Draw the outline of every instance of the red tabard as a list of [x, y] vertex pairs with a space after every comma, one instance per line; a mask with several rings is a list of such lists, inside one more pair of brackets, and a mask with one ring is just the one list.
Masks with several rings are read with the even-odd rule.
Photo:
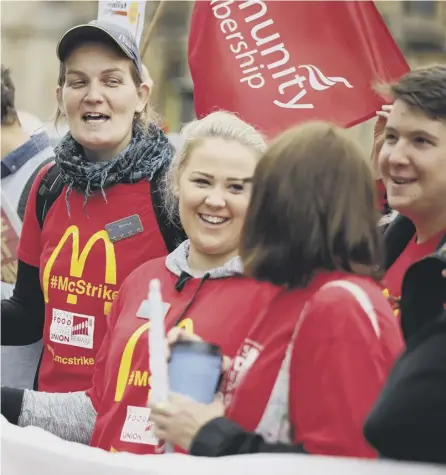
[[[376, 457], [375, 453], [367, 444], [362, 434], [363, 423], [384, 384], [396, 358], [403, 349], [403, 340], [397, 321], [379, 286], [372, 279], [335, 272], [317, 275], [307, 288], [282, 294], [274, 300], [268, 311], [259, 316], [240, 349], [225, 382], [224, 389], [228, 417], [249, 431], [259, 432], [270, 441], [275, 441], [275, 426], [287, 428], [284, 441], [302, 445], [310, 454], [364, 457]], [[378, 338], [365, 311], [356, 299], [343, 287], [320, 287], [339, 280], [355, 285], [368, 296], [378, 320], [380, 334]], [[304, 306], [305, 314], [291, 352], [285, 376], [279, 378], [279, 370], [283, 365], [286, 352]], [[281, 421], [280, 413], [287, 410], [287, 421]], [[285, 382], [281, 391], [280, 381]]]
[[[90, 196], [84, 210], [84, 196], [73, 190], [69, 196], [69, 214], [66, 201], [66, 186], [50, 209], [41, 231], [36, 214], [36, 197], [41, 179], [49, 167], [44, 167], [35, 181], [29, 196], [17, 257], [29, 265], [40, 268], [41, 284], [45, 301], [44, 350], [39, 375], [39, 390], [49, 392], [64, 392], [85, 390], [90, 387], [96, 355], [106, 331], [108, 313], [122, 283], [129, 273], [144, 262], [168, 254], [157, 223], [150, 197], [150, 185], [145, 179], [136, 184], [119, 184], [105, 190], [107, 203], [101, 193]], [[143, 231], [112, 243], [105, 229], [107, 224], [135, 215], [139, 216]]]
[[142, 301], [146, 299], [150, 280], [155, 278], [160, 279], [163, 299], [166, 304], [167, 313], [165, 319], [167, 331], [174, 326], [190, 302], [194, 299], [192, 304], [178, 325], [200, 336], [203, 340], [219, 345], [225, 355], [233, 357], [247, 334], [254, 320], [265, 309], [278, 290], [273, 286], [238, 276], [206, 280], [194, 298], [202, 279], [196, 278], [188, 280], [181, 291], [174, 289], [178, 277], [166, 269], [164, 259], [157, 259], [145, 264], [132, 273], [122, 286], [109, 318], [109, 329], [98, 357], [93, 380], [93, 387], [88, 393], [98, 413], [91, 444], [111, 452], [124, 451], [139, 454], [154, 454], [158, 442], [150, 430], [147, 429], [150, 410], [146, 407], [150, 391], [150, 379], [148, 353], [148, 332], [150, 325], [148, 320], [136, 316]]

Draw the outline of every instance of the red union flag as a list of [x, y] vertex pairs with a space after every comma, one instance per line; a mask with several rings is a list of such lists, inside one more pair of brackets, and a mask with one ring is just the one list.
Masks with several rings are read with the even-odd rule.
[[373, 91], [373, 84], [379, 81], [396, 80], [410, 69], [372, 1], [259, 1], [212, 0], [196, 2], [191, 23], [189, 43], [189, 63], [194, 85], [195, 110], [198, 118], [220, 108], [238, 113], [243, 119], [258, 127], [270, 137], [299, 122], [315, 119], [332, 121], [344, 127], [349, 127], [373, 117], [384, 101]]

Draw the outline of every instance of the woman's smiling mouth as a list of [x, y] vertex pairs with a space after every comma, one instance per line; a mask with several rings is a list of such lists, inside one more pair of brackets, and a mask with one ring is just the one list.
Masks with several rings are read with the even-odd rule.
[[216, 216], [205, 214], [198, 214], [199, 218], [204, 222], [207, 224], [214, 225], [220, 225], [225, 223], [230, 220], [228, 219], [230, 218]]

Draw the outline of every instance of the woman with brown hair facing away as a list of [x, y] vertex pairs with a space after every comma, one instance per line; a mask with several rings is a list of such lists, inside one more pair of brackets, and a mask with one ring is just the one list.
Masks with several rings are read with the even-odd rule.
[[[227, 373], [223, 388], [225, 406], [218, 400], [207, 406], [174, 394], [167, 405], [153, 407], [151, 416], [158, 437], [186, 448], [194, 455], [214, 456], [260, 452], [287, 452], [375, 458], [377, 453], [366, 443], [362, 433], [363, 424], [403, 346], [400, 330], [387, 299], [383, 296], [377, 273], [380, 255], [374, 188], [371, 172], [361, 148], [340, 129], [325, 123], [310, 123], [289, 130], [276, 139], [259, 163], [254, 176], [251, 202], [247, 215], [241, 245], [241, 253], [246, 275], [281, 286], [283, 290], [266, 311], [258, 316]], [[187, 338], [184, 334], [176, 331], [177, 338]]]

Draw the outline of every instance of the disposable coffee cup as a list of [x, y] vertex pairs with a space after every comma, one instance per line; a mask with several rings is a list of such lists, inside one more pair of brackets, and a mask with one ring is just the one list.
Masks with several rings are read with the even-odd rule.
[[215, 345], [199, 341], [179, 341], [171, 347], [171, 358], [169, 364], [169, 379], [170, 391], [185, 395], [199, 402], [207, 404], [211, 403], [214, 399], [217, 391], [222, 369], [222, 355], [219, 347]]

